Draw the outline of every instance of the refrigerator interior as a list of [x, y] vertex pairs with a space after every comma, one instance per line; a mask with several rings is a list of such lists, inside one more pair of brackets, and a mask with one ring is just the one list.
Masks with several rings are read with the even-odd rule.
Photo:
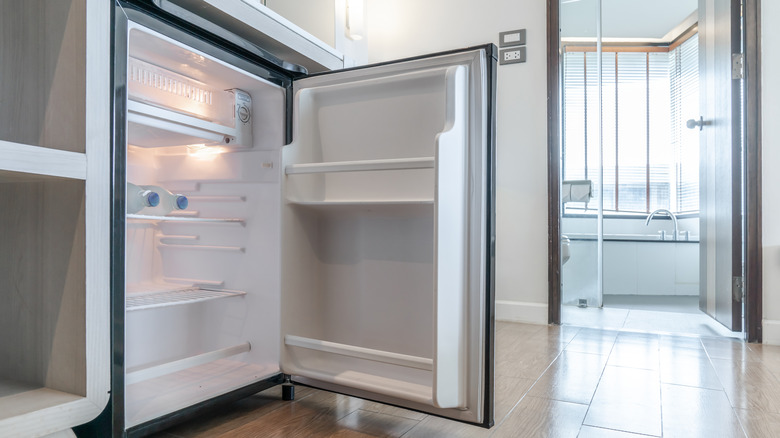
[[[126, 218], [126, 427], [131, 427], [279, 373], [279, 210], [280, 206], [279, 151], [284, 142], [285, 91], [278, 86], [226, 64], [150, 30], [131, 24], [129, 34], [127, 182], [139, 185], [156, 185], [188, 197], [189, 207], [164, 215], [148, 207]], [[232, 94], [224, 90], [240, 89], [251, 96], [251, 132], [241, 141], [230, 128], [241, 123], [233, 121]]]

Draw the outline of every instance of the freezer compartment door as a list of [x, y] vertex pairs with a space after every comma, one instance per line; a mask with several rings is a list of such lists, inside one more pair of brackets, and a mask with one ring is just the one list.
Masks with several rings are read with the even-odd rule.
[[282, 370], [305, 383], [476, 423], [490, 423], [492, 356], [492, 274], [489, 246], [492, 234], [491, 123], [493, 58], [490, 46], [311, 77], [294, 82], [293, 142], [283, 149], [282, 286]]

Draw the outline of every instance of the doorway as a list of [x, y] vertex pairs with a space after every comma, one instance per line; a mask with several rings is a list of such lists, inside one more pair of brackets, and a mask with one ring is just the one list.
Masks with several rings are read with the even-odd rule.
[[[731, 53], [751, 54], [754, 49], [756, 4], [745, 9], [755, 16], [742, 15], [739, 2], [716, 0], [660, 2], [614, 2], [590, 0], [566, 0], [549, 3], [549, 20], [561, 20], [548, 35], [551, 105], [550, 132], [550, 322], [707, 335], [741, 336], [744, 319], [749, 339], [760, 333], [760, 318], [756, 319], [760, 272], [755, 273], [755, 231], [745, 227], [745, 220], [756, 220], [756, 199], [751, 199], [759, 184], [751, 165], [751, 154], [757, 147], [754, 129], [756, 90], [749, 88], [755, 82], [723, 76], [732, 71]], [[721, 28], [731, 19], [734, 39]]]

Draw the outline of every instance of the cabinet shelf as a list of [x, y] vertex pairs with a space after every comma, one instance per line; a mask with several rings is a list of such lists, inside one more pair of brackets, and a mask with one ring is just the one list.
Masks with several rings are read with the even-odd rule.
[[8, 172], [13, 172], [48, 177], [56, 177], [82, 180], [86, 180], [86, 154], [77, 152], [72, 152], [16, 143], [0, 140], [0, 182], [14, 177], [2, 175]]
[[138, 220], [142, 221], [163, 222], [201, 223], [226, 224], [239, 224], [243, 226], [245, 224], [245, 220], [240, 218], [207, 218], [178, 216], [155, 216], [139, 214], [126, 214], [127, 219]]
[[[0, 420], [3, 420], [41, 410], [73, 403], [74, 402], [84, 402], [89, 403], [85, 397], [48, 388], [29, 384], [12, 380], [0, 379]], [[0, 436], [6, 430], [0, 425]], [[11, 426], [11, 430], [19, 431]]]
[[285, 173], [289, 175], [296, 174], [331, 173], [340, 172], [374, 171], [395, 170], [422, 169], [434, 168], [435, 164], [435, 157], [419, 157], [415, 158], [381, 159], [377, 160], [344, 161], [316, 163], [291, 164], [285, 167]]
[[170, 285], [158, 285], [158, 289], [141, 292], [128, 293], [126, 297], [126, 311], [133, 311], [185, 304], [189, 304], [217, 299], [234, 297], [247, 295], [245, 291], [240, 291], [212, 289], [207, 289], [199, 287], [191, 287], [171, 288]]

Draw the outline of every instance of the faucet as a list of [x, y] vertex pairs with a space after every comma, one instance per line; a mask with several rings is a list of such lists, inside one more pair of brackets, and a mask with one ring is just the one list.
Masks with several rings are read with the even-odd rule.
[[[676, 216], [670, 211], [666, 209], [657, 209], [649, 214], [646, 220], [645, 225], [649, 225], [649, 223], [653, 218], [656, 213], [663, 213], [667, 214], [671, 218], [673, 222], [674, 228], [673, 240], [678, 240], [678, 224]], [[663, 241], [663, 233], [661, 237]]]

